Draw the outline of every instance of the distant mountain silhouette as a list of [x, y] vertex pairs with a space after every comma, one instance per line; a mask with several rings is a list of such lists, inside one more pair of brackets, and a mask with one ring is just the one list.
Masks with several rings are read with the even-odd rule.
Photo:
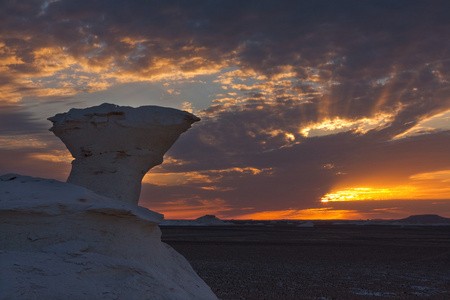
[[198, 225], [228, 225], [227, 223], [221, 220], [214, 215], [207, 215], [200, 217], [192, 222]]
[[433, 214], [426, 214], [424, 215], [413, 215], [403, 219], [397, 220], [398, 222], [405, 223], [431, 224], [440, 223], [450, 223], [450, 218], [441, 217], [441, 216]]

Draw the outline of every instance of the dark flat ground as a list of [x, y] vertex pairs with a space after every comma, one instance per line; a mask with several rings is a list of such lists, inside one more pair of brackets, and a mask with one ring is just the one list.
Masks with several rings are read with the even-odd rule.
[[285, 226], [266, 227], [260, 226], [186, 227], [176, 227], [162, 226], [162, 240], [186, 257], [196, 271], [212, 289], [220, 299], [450, 299], [450, 226], [397, 227], [393, 226], [318, 226], [312, 228], [304, 228]]

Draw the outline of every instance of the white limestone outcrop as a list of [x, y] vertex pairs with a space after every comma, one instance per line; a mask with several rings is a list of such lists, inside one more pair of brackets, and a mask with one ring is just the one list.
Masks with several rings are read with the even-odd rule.
[[162, 215], [141, 207], [99, 195], [83, 187], [53, 180], [10, 174], [0, 176], [0, 299], [145, 299], [217, 299], [213, 292], [199, 277], [184, 258], [169, 246], [161, 242], [158, 224], [162, 219]]
[[201, 120], [195, 116], [187, 112], [174, 109], [155, 106], [144, 106], [136, 108], [105, 103], [101, 105], [84, 109], [72, 109], [65, 113], [55, 115], [49, 119], [53, 124], [51, 131], [62, 140], [75, 159], [72, 163], [72, 169], [67, 182], [85, 187], [101, 195], [127, 202], [137, 204], [139, 199], [142, 179], [149, 169], [163, 162], [163, 156], [183, 132], [189, 129], [192, 123]]

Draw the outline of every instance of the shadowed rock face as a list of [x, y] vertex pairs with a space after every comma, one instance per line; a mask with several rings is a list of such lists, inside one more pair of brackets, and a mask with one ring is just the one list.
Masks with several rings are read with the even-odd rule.
[[139, 199], [142, 178], [151, 168], [162, 163], [164, 154], [174, 143], [181, 134], [190, 128], [192, 123], [201, 120], [190, 113], [176, 109], [153, 106], [144, 106], [136, 108], [105, 104], [84, 109], [72, 109], [66, 113], [58, 114], [48, 119], [53, 123], [51, 131], [62, 140], [75, 159], [72, 163], [72, 169], [67, 182], [85, 187], [101, 195], [127, 202], [137, 204]]

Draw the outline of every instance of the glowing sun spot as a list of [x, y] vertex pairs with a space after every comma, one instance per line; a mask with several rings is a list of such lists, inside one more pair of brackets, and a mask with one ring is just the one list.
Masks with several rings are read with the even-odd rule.
[[371, 188], [367, 187], [351, 188], [346, 189], [324, 195], [321, 199], [321, 203], [322, 202], [351, 201], [372, 200], [379, 200], [402, 199], [408, 199], [412, 197], [414, 192], [416, 188], [408, 186], [400, 186], [402, 187], [388, 188]]

